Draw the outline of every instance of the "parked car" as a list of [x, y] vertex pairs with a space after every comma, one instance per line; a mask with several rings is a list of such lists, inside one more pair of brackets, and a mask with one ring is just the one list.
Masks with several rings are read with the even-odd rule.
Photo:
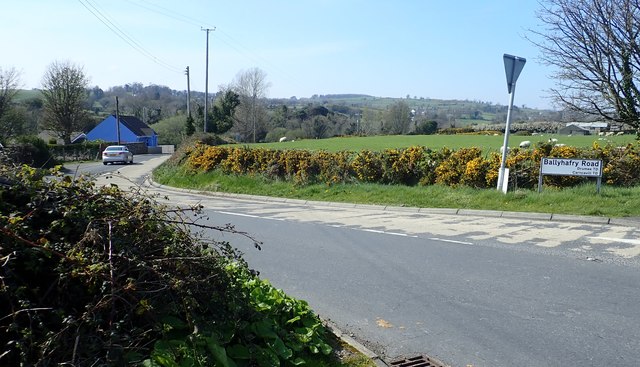
[[133, 163], [133, 154], [126, 146], [118, 145], [113, 146], [109, 146], [105, 148], [102, 154], [102, 161], [105, 166], [109, 163], [115, 163], [120, 162], [126, 164], [128, 163], [131, 164]]

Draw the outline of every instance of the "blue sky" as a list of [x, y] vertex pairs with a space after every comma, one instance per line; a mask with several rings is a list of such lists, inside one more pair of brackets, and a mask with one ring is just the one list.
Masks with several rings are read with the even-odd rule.
[[216, 28], [209, 36], [209, 91], [217, 91], [219, 85], [231, 83], [239, 72], [255, 67], [265, 70], [269, 84], [268, 97], [309, 97], [315, 94], [359, 93], [382, 97], [413, 97], [478, 100], [506, 105], [509, 101], [502, 57], [504, 53], [525, 57], [528, 61], [516, 85], [515, 104], [541, 108], [551, 108], [546, 91], [554, 85], [549, 76], [552, 70], [538, 61], [539, 51], [523, 36], [540, 25], [534, 14], [539, 6], [537, 1], [477, 0], [444, 1], [440, 0], [296, 0], [181, 0], [23, 0], [6, 2], [0, 15], [1, 49], [0, 67], [19, 69], [24, 88], [38, 88], [47, 66], [54, 61], [68, 61], [83, 67], [91, 86], [106, 88], [133, 82], [164, 85], [173, 89], [186, 90], [185, 66], [190, 66], [192, 90], [204, 91], [206, 34], [201, 28]]

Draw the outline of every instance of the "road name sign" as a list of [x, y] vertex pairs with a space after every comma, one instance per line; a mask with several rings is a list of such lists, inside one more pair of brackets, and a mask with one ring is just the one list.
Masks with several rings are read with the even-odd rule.
[[575, 176], [598, 177], [602, 176], [602, 160], [573, 159], [553, 158], [542, 158], [541, 165], [541, 173], [545, 175], [562, 175]]
[[540, 192], [542, 189], [543, 175], [550, 175], [573, 176], [592, 177], [597, 177], [597, 192], [601, 191], [600, 190], [603, 165], [602, 160], [582, 159], [549, 158], [548, 158], [541, 158], [538, 190]]

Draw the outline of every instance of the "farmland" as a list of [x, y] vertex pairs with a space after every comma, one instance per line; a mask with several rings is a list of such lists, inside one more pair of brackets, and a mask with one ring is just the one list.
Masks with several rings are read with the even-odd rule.
[[[425, 146], [431, 149], [440, 149], [444, 147], [455, 149], [470, 147], [477, 147], [486, 152], [499, 150], [503, 143], [504, 136], [484, 135], [396, 135], [392, 136], [352, 137], [338, 137], [326, 139], [310, 139], [295, 141], [268, 143], [244, 144], [249, 147], [257, 147], [273, 149], [293, 149], [339, 151], [347, 150], [352, 151], [366, 150], [379, 151], [396, 148], [405, 148], [411, 146]], [[595, 141], [602, 145], [611, 144], [615, 146], [622, 146], [635, 141], [635, 135], [630, 135], [603, 137], [593, 135], [587, 136], [546, 135], [524, 136], [510, 135], [509, 146], [516, 147], [523, 141], [531, 141], [533, 145], [538, 142], [545, 142], [551, 139], [557, 139], [558, 143], [579, 147], [591, 147]]]

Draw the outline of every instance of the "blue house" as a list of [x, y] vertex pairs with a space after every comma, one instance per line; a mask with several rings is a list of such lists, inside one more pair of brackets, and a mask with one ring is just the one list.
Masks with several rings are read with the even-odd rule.
[[103, 140], [109, 142], [119, 142], [123, 144], [127, 143], [144, 142], [147, 147], [156, 147], [158, 144], [157, 133], [150, 127], [135, 116], [119, 116], [120, 139], [118, 139], [115, 115], [110, 115], [89, 132], [85, 134], [86, 140], [90, 141], [95, 140]]

